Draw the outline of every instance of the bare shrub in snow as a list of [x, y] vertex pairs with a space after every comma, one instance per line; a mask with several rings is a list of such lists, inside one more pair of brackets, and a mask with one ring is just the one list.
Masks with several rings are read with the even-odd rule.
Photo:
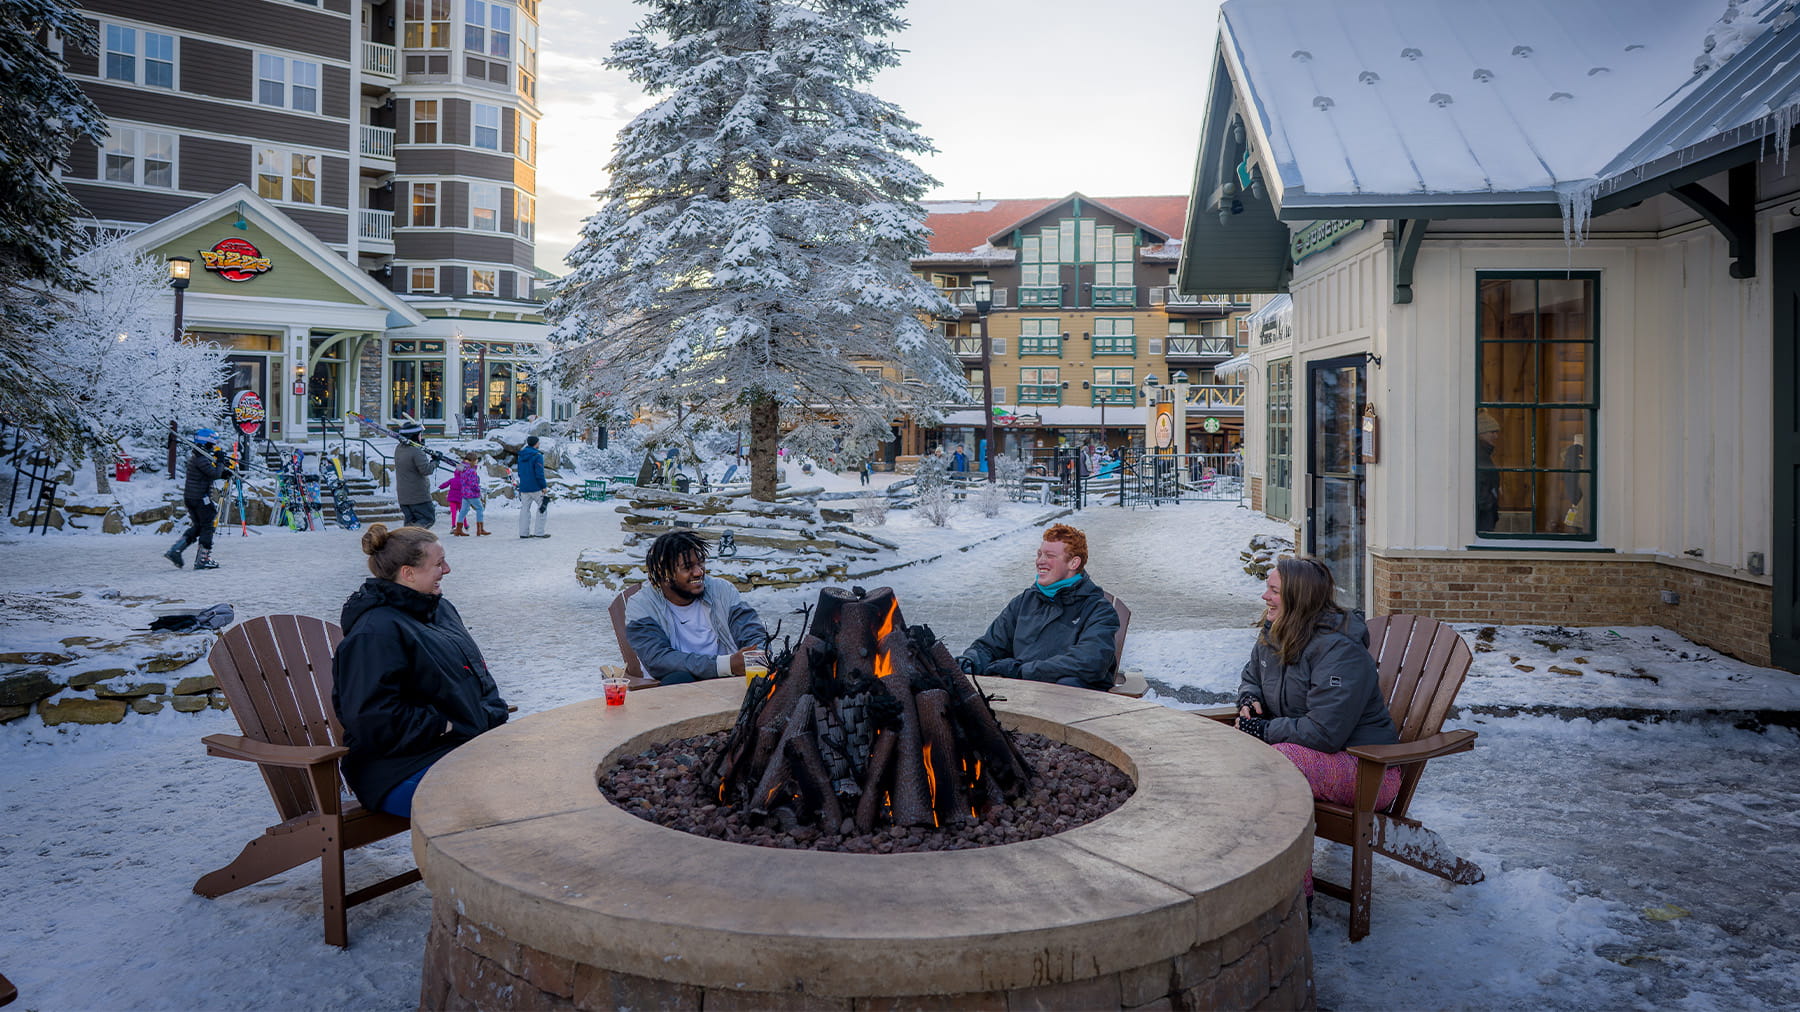
[[1016, 457], [1002, 455], [995, 458], [993, 465], [996, 480], [995, 484], [1002, 490], [1005, 497], [1013, 501], [1022, 501], [1023, 497], [1021, 485], [1025, 469], [1024, 461]]
[[884, 526], [889, 506], [885, 499], [869, 500], [859, 505], [855, 513], [856, 520], [859, 526]]
[[997, 516], [1009, 497], [1002, 483], [997, 481], [983, 483], [973, 496], [973, 500], [976, 507], [984, 517], [992, 518]]
[[938, 483], [922, 489], [915, 499], [915, 507], [923, 517], [935, 526], [946, 527], [956, 510], [956, 502], [949, 486], [943, 483]]

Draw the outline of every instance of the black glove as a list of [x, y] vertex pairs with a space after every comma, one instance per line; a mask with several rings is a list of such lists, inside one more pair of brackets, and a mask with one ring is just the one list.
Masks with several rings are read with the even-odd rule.
[[1260, 740], [1266, 741], [1267, 720], [1259, 717], [1241, 717], [1237, 719], [1236, 725], [1239, 730]]
[[1245, 692], [1239, 698], [1237, 702], [1237, 708], [1241, 711], [1247, 708], [1252, 709], [1252, 712], [1263, 712], [1265, 708], [1262, 706], [1260, 698], [1253, 693]]

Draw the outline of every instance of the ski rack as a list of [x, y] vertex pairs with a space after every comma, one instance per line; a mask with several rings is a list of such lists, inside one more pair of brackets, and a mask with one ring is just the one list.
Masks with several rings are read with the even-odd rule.
[[[255, 462], [250, 454], [246, 453], [233, 467], [233, 472], [254, 474], [260, 477], [279, 477], [279, 472], [270, 470], [265, 465]], [[219, 446], [208, 448], [177, 432], [175, 438], [178, 443], [190, 449], [206, 453], [210, 453], [225, 447]]]

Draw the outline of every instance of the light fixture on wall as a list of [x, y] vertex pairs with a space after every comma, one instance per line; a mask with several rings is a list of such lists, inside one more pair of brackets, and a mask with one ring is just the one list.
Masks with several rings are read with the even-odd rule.
[[247, 231], [249, 226], [247, 221], [242, 214], [242, 204], [240, 201], [235, 208], [236, 218], [232, 227], [242, 231]]

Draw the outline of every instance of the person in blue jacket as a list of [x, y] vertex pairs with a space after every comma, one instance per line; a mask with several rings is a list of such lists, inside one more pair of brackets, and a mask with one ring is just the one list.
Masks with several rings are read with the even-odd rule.
[[626, 640], [636, 654], [644, 674], [666, 685], [744, 674], [744, 652], [765, 649], [769, 636], [759, 617], [729, 581], [707, 575], [708, 545], [691, 531], [674, 531], [657, 537], [647, 553], [646, 566], [649, 586], [626, 599]]
[[520, 505], [519, 538], [547, 538], [551, 536], [544, 531], [547, 506], [546, 493], [547, 484], [542, 453], [538, 448], [539, 436], [533, 435], [527, 438], [525, 446], [520, 449], [517, 458], [517, 474]]
[[364, 531], [362, 545], [372, 575], [345, 601], [339, 620], [345, 635], [333, 655], [332, 703], [345, 734], [344, 778], [365, 808], [410, 818], [413, 793], [428, 769], [457, 746], [507, 722], [508, 710], [482, 655], [453, 605], [441, 595], [441, 579], [451, 571], [436, 535], [420, 527], [389, 528], [377, 522]]

